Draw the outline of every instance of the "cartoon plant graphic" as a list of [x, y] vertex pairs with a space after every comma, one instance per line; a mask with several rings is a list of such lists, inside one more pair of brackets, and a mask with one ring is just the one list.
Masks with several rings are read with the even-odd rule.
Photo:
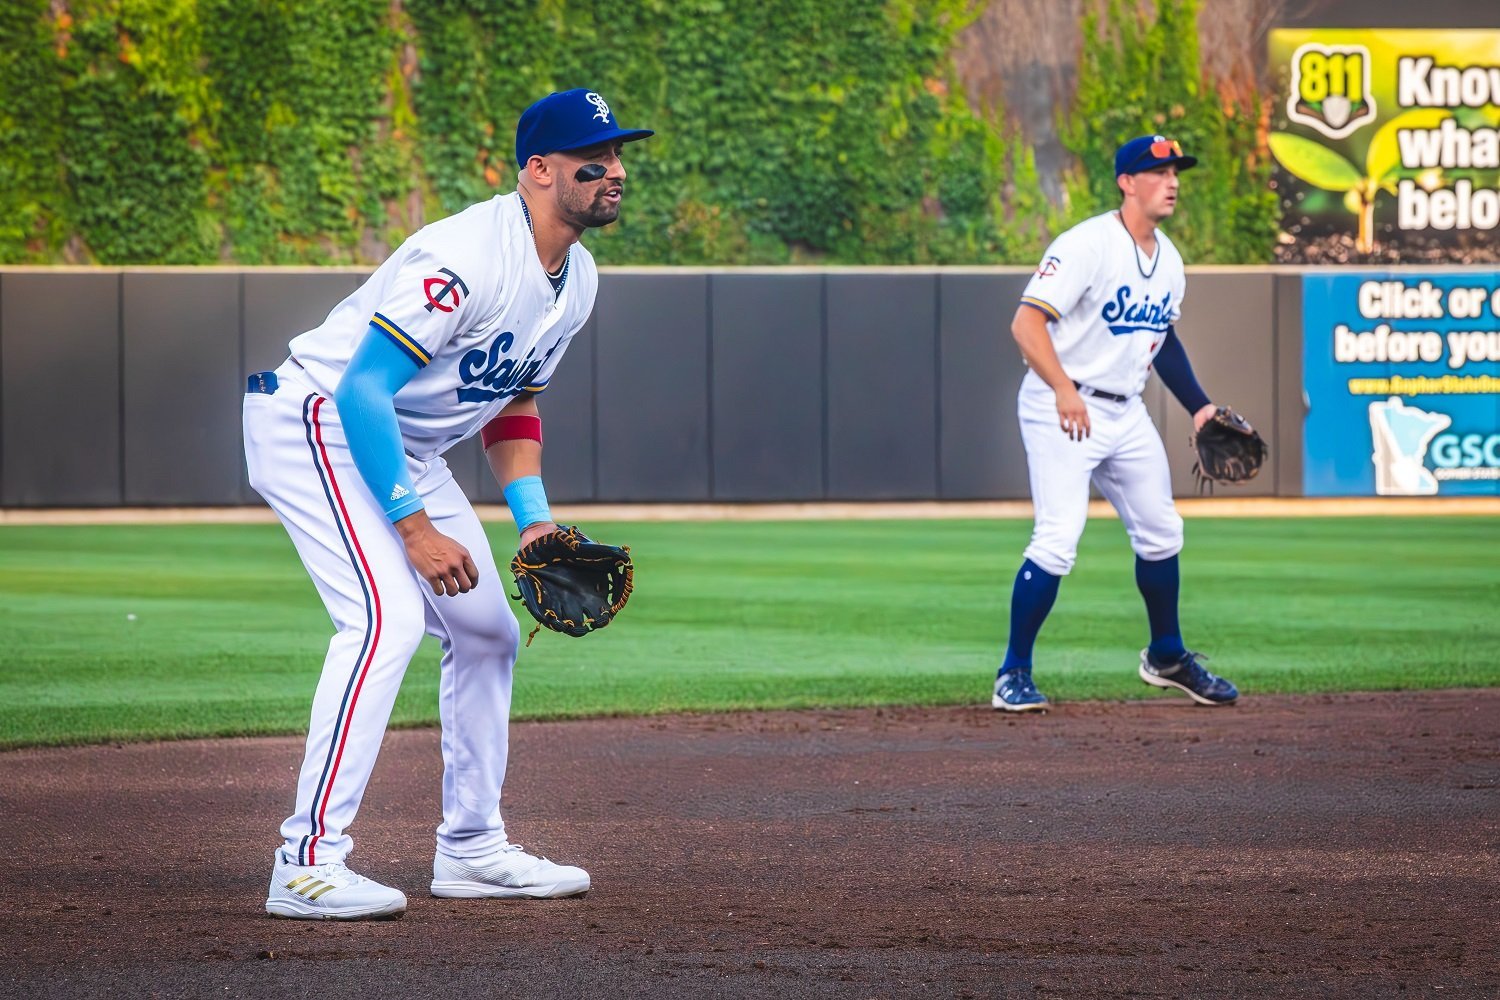
[[1367, 255], [1374, 250], [1374, 210], [1376, 195], [1380, 191], [1395, 195], [1401, 173], [1414, 174], [1429, 191], [1439, 182], [1440, 171], [1435, 168], [1421, 171], [1403, 170], [1398, 135], [1401, 130], [1424, 130], [1437, 128], [1451, 113], [1444, 109], [1424, 108], [1406, 112], [1383, 125], [1374, 135], [1366, 152], [1364, 171], [1338, 153], [1315, 141], [1287, 132], [1272, 133], [1268, 140], [1272, 152], [1284, 169], [1304, 182], [1325, 190], [1345, 193], [1344, 206], [1358, 217], [1356, 251]]

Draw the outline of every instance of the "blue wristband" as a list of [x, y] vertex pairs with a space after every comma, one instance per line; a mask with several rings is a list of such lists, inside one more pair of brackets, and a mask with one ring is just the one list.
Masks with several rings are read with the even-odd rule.
[[539, 476], [525, 476], [515, 480], [505, 486], [503, 492], [519, 532], [534, 524], [553, 521], [542, 481]]

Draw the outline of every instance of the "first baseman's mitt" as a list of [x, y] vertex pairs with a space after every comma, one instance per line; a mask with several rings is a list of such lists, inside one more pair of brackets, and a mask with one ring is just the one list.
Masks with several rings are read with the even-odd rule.
[[563, 526], [533, 540], [514, 557], [509, 565], [518, 585], [519, 597], [539, 624], [528, 636], [527, 646], [542, 625], [572, 637], [605, 627], [625, 605], [633, 589], [633, 567], [628, 548], [593, 541], [575, 526]]
[[1214, 483], [1243, 484], [1257, 475], [1268, 454], [1268, 447], [1260, 435], [1243, 417], [1227, 406], [1219, 406], [1214, 414], [1197, 433], [1192, 441], [1196, 457], [1193, 469], [1200, 492], [1209, 491]]

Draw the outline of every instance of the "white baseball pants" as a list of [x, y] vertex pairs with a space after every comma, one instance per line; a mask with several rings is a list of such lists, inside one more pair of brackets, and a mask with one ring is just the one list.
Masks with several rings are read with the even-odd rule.
[[315, 693], [294, 811], [280, 827], [286, 853], [304, 865], [341, 861], [354, 847], [348, 832], [368, 783], [403, 675], [425, 633], [439, 638], [442, 651], [439, 697], [444, 772], [438, 846], [445, 854], [471, 858], [493, 853], [507, 842], [499, 805], [508, 752], [508, 720], [519, 630], [482, 525], [442, 459], [411, 463], [412, 481], [437, 529], [467, 547], [479, 571], [478, 586], [465, 595], [437, 596], [409, 565], [402, 541], [356, 472], [334, 404], [311, 385], [290, 360], [277, 371], [279, 386], [273, 394], [247, 393], [244, 400], [244, 437], [250, 483], [281, 518], [336, 627]]
[[1139, 395], [1121, 403], [1084, 395], [1091, 423], [1091, 436], [1081, 441], [1072, 441], [1060, 427], [1054, 391], [1030, 371], [1023, 380], [1018, 398], [1018, 415], [1027, 458], [1036, 525], [1024, 556], [1052, 575], [1067, 575], [1075, 565], [1077, 546], [1087, 521], [1090, 480], [1119, 513], [1137, 556], [1156, 562], [1177, 554], [1183, 546], [1183, 522], [1173, 503], [1168, 459], [1160, 437]]

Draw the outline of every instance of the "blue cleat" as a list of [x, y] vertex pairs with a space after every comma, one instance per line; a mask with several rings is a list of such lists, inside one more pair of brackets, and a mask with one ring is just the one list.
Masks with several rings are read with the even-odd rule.
[[1141, 651], [1139, 674], [1144, 682], [1153, 686], [1181, 691], [1200, 704], [1212, 706], [1233, 704], [1239, 695], [1233, 683], [1206, 670], [1198, 661], [1209, 659], [1201, 653], [1189, 651], [1176, 663], [1160, 664], [1150, 653], [1149, 648]]
[[995, 681], [992, 699], [993, 709], [1013, 712], [1044, 711], [1049, 707], [1048, 699], [1039, 692], [1032, 680], [1030, 668], [1013, 670], [1000, 674]]

